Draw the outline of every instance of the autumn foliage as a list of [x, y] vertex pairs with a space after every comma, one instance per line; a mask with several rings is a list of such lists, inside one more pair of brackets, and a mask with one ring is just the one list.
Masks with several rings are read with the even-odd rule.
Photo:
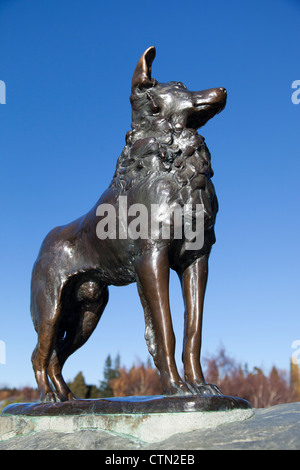
[[206, 360], [206, 381], [212, 383], [216, 383], [224, 395], [235, 396], [249, 400], [253, 408], [263, 408], [273, 406], [282, 403], [286, 403], [300, 401], [300, 374], [298, 365], [291, 365], [291, 372], [290, 377], [288, 381], [288, 374], [284, 371], [278, 370], [274, 365], [269, 374], [265, 375], [261, 369], [256, 367], [250, 372], [235, 361], [227, 356], [223, 348], [216, 356]]
[[125, 367], [119, 368], [119, 376], [116, 378], [111, 380], [111, 386], [115, 396], [132, 396], [155, 395], [162, 394], [159, 375], [156, 369], [152, 368], [149, 364], [147, 366], [141, 363], [138, 365], [133, 365], [128, 371]]
[[[265, 408], [279, 404], [300, 401], [300, 370], [298, 364], [291, 363], [289, 373], [279, 370], [274, 366], [268, 374], [256, 367], [251, 371], [241, 365], [227, 355], [224, 349], [220, 349], [214, 356], [202, 360], [204, 367], [206, 382], [218, 385], [224, 395], [235, 396], [248, 400], [254, 408]], [[95, 399], [103, 397], [162, 395], [158, 370], [149, 361], [145, 364], [141, 362], [133, 365], [129, 368], [120, 365], [121, 361], [119, 355], [113, 361], [109, 355], [105, 362], [102, 381], [100, 381], [99, 386], [86, 384], [82, 372], [78, 373], [73, 382], [68, 384], [78, 398]], [[26, 387], [19, 390], [6, 388], [0, 389], [0, 410], [10, 402], [23, 401], [38, 401], [38, 393], [36, 389]]]
[[[277, 404], [300, 401], [300, 373], [299, 368], [296, 364], [291, 364], [291, 369], [290, 376], [284, 371], [280, 371], [274, 365], [269, 374], [265, 375], [262, 370], [256, 367], [250, 372], [231, 358], [227, 356], [225, 350], [221, 349], [216, 355], [203, 361], [205, 365], [205, 376], [208, 383], [213, 383], [218, 385], [224, 395], [235, 396], [248, 400], [251, 404], [253, 408], [263, 408], [272, 406]], [[158, 374], [157, 370], [148, 364], [147, 366], [142, 363], [138, 365], [133, 365], [129, 370], [125, 367], [119, 368], [119, 376], [109, 382], [115, 396], [148, 395], [156, 395], [162, 393]]]

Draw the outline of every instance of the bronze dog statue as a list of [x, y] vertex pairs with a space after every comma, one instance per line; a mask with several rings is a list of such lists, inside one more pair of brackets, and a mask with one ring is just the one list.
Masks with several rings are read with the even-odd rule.
[[[132, 79], [132, 130], [127, 133], [125, 146], [118, 160], [116, 171], [111, 184], [91, 211], [70, 224], [53, 229], [44, 240], [33, 269], [31, 291], [31, 314], [38, 337], [38, 343], [32, 355], [33, 368], [42, 401], [64, 401], [76, 398], [63, 380], [62, 369], [68, 357], [85, 343], [95, 328], [108, 301], [108, 285], [121, 286], [136, 282], [144, 311], [146, 328], [145, 336], [149, 350], [160, 373], [163, 393], [169, 395], [221, 394], [218, 388], [205, 382], [200, 362], [201, 337], [203, 304], [208, 272], [208, 260], [211, 248], [215, 241], [214, 226], [218, 205], [213, 185], [209, 151], [197, 130], [224, 108], [226, 101], [226, 89], [218, 88], [192, 93], [180, 82], [160, 83], [151, 77], [151, 66], [155, 56], [155, 47], [149, 47], [140, 58]], [[104, 213], [99, 214], [99, 207], [120, 209], [120, 195], [126, 200], [127, 208], [135, 204], [140, 204], [147, 208], [169, 206], [202, 205], [204, 217], [204, 242], [199, 249], [187, 249], [188, 239], [174, 237], [174, 220], [170, 219], [170, 237], [128, 237], [124, 231], [124, 219], [117, 215], [115, 236], [99, 236], [99, 223]], [[184, 380], [179, 376], [174, 357], [175, 341], [169, 304], [169, 268], [177, 272], [181, 282], [185, 305], [183, 354]], [[165, 214], [160, 214], [157, 219], [162, 220]], [[49, 377], [55, 389], [50, 386]]]

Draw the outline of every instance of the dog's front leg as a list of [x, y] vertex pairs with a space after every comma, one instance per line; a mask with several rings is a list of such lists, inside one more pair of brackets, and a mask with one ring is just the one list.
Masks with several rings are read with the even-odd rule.
[[204, 377], [200, 361], [202, 331], [203, 309], [204, 299], [208, 274], [208, 255], [205, 255], [195, 261], [189, 266], [184, 271], [180, 276], [185, 304], [185, 318], [184, 339], [182, 360], [184, 365], [185, 381], [195, 387], [200, 395], [213, 394], [221, 395], [222, 394], [218, 387], [212, 384], [207, 384]]
[[137, 274], [137, 285], [144, 311], [146, 328], [145, 332], [145, 336], [150, 354], [153, 356], [154, 362], [160, 373], [163, 393], [167, 395], [182, 395], [191, 394], [191, 392], [183, 380], [179, 376], [174, 357], [175, 349], [175, 337], [172, 324], [169, 302], [169, 263], [166, 250], [159, 250], [156, 248], [146, 251], [140, 258], [137, 264], [136, 270]]

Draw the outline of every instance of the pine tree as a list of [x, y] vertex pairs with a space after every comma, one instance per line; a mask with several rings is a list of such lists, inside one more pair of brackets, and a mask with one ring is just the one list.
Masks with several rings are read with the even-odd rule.
[[70, 388], [77, 398], [86, 398], [88, 391], [88, 387], [85, 382], [84, 376], [83, 376], [82, 372], [79, 372], [76, 376], [74, 380], [70, 385]]
[[100, 382], [100, 387], [99, 387], [101, 394], [101, 396], [105, 398], [114, 396], [113, 390], [110, 383], [112, 379], [116, 379], [119, 375], [120, 361], [120, 357], [118, 354], [114, 362], [114, 367], [112, 361], [112, 360], [110, 355], [108, 355], [105, 361], [104, 370], [103, 374], [104, 380]]
[[91, 399], [97, 399], [102, 397], [102, 395], [100, 391], [96, 385], [89, 385], [87, 386], [88, 390], [86, 398]]

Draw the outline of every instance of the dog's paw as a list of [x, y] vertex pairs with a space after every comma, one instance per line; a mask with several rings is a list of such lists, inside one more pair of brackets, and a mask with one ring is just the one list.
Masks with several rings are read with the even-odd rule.
[[209, 384], [205, 383], [207, 384], [198, 384], [194, 387], [197, 389], [198, 395], [203, 396], [210, 396], [215, 395], [213, 396], [219, 395], [217, 396], [222, 396], [223, 394], [219, 388], [215, 385], [213, 384]]
[[168, 396], [179, 396], [196, 395], [197, 391], [189, 384], [183, 381], [179, 381], [175, 382], [171, 382], [168, 386], [168, 387], [164, 389], [164, 394]]
[[51, 391], [44, 394], [41, 394], [40, 398], [40, 402], [43, 403], [55, 403], [62, 402], [70, 400], [77, 399], [73, 394], [64, 397], [58, 393], [56, 392]]
[[40, 398], [40, 402], [43, 403], [54, 403], [58, 401], [55, 393], [51, 391], [44, 394], [41, 394]]

